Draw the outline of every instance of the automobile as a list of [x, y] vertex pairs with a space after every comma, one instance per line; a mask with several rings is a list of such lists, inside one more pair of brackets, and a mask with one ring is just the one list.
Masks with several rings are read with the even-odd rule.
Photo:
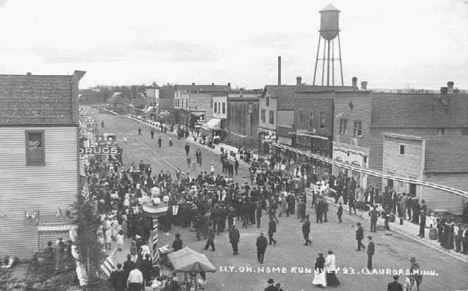
[[115, 142], [116, 140], [116, 134], [110, 133], [103, 133], [103, 139], [107, 141], [109, 141], [109, 139], [110, 139]]

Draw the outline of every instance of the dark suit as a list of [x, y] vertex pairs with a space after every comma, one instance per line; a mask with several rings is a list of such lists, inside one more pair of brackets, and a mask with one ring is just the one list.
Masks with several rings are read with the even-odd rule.
[[356, 231], [356, 239], [358, 243], [358, 251], [362, 250], [361, 249], [361, 248], [365, 249], [365, 247], [362, 241], [364, 238], [364, 230], [362, 226], [360, 226]]
[[302, 230], [305, 241], [305, 245], [311, 244], [313, 242], [309, 239], [310, 229], [310, 220], [306, 220], [302, 226]]
[[387, 289], [387, 291], [403, 291], [403, 287], [402, 284], [401, 284], [396, 281], [389, 283]]
[[276, 240], [273, 237], [273, 236], [276, 231], [276, 222], [273, 220], [272, 219], [269, 223], [268, 233], [269, 239], [269, 244], [273, 244], [272, 243], [276, 244]]
[[370, 241], [368, 245], [367, 251], [368, 259], [367, 268], [369, 269], [373, 269], [372, 264], [372, 257], [374, 254], [375, 250], [375, 246], [373, 242], [374, 241]]
[[133, 261], [129, 260], [128, 260], [124, 262], [123, 267], [124, 272], [125, 270], [126, 278], [128, 278], [128, 276], [131, 270], [135, 267], [135, 263]]
[[257, 248], [257, 253], [258, 261], [262, 264], [263, 264], [265, 251], [268, 245], [268, 241], [267, 241], [266, 237], [262, 236], [258, 236], [256, 244]]
[[127, 275], [125, 271], [123, 270], [116, 270], [112, 272], [110, 278], [111, 283], [114, 288], [115, 291], [123, 291], [126, 289], [127, 285]]
[[233, 252], [234, 254], [238, 254], [238, 243], [240, 238], [240, 234], [238, 229], [231, 229], [229, 232], [229, 239], [232, 246]]
[[271, 285], [269, 286], [268, 287], [263, 290], [265, 291], [278, 291], [278, 290], [275, 286]]

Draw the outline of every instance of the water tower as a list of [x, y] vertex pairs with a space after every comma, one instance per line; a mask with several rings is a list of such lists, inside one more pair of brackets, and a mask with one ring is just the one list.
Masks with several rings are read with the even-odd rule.
[[[335, 86], [335, 61], [339, 61], [341, 77], [341, 86], [343, 86], [343, 75], [341, 55], [341, 51], [339, 31], [339, 15], [340, 11], [332, 5], [330, 4], [321, 11], [321, 21], [320, 32], [317, 51], [313, 83], [314, 87], [316, 79], [318, 63], [322, 61], [322, 86]], [[338, 57], [335, 59], [335, 39], [338, 38]], [[321, 48], [321, 41], [323, 38], [323, 57], [319, 59]], [[326, 77], [326, 83], [325, 80], [325, 75]]]

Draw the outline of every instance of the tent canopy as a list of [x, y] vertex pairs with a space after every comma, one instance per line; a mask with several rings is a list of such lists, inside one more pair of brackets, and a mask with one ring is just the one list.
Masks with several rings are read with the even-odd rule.
[[186, 247], [180, 250], [169, 254], [168, 257], [172, 264], [174, 268], [174, 272], [193, 272], [197, 273], [202, 272], [216, 272], [216, 268], [213, 265], [207, 258], [204, 254], [201, 254], [195, 251], [188, 247]]
[[208, 121], [208, 122], [204, 124], [204, 128], [215, 130], [217, 130], [221, 129], [221, 119], [217, 118], [213, 118]]

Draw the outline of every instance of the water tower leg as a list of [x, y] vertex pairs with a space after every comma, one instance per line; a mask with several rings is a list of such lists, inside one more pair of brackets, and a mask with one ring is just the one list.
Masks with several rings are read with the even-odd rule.
[[159, 254], [157, 245], [158, 243], [158, 218], [153, 218], [152, 241], [152, 248], [153, 254], [152, 252], [153, 258], [152, 256], [153, 262], [153, 266], [157, 266], [158, 264]]
[[313, 85], [314, 87], [315, 85], [316, 75], [318, 62], [319, 60], [319, 52], [320, 48], [321, 36], [319, 35], [318, 47], [317, 49], [316, 60], [314, 72]]
[[334, 41], [331, 42], [332, 46], [331, 50], [332, 52], [332, 86], [336, 85], [334, 83], [334, 60], [335, 62], [334, 55]]
[[324, 86], [324, 80], [325, 72], [325, 68], [326, 52], [327, 43], [325, 40], [324, 45], [324, 47], [322, 63], [322, 86]]
[[340, 40], [340, 36], [338, 33], [338, 37], [339, 51], [339, 56], [340, 66], [341, 76], [342, 86], [344, 86], [343, 75], [342, 63], [341, 48]]
[[330, 42], [332, 41], [328, 40], [328, 47], [327, 51], [328, 49], [327, 58], [327, 86], [331, 85], [330, 84]]

